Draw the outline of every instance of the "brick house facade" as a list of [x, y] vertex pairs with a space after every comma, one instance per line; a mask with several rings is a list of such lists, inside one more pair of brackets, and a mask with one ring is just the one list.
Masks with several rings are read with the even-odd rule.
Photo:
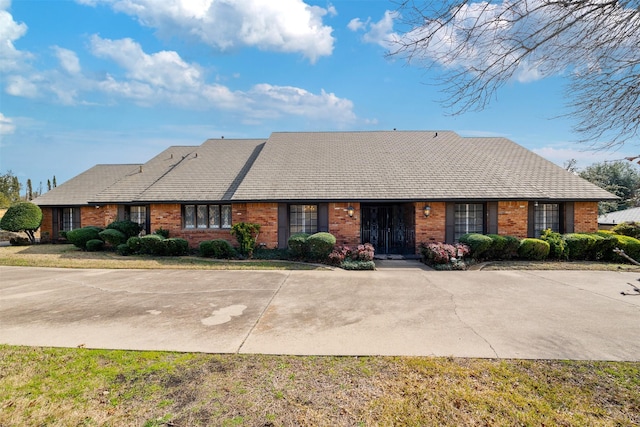
[[373, 243], [378, 253], [417, 253], [421, 242], [454, 242], [464, 232], [493, 233], [518, 237], [536, 237], [546, 227], [561, 232], [592, 232], [597, 230], [597, 201], [616, 199], [611, 194], [504, 138], [463, 138], [452, 132], [394, 132], [273, 133], [269, 139], [235, 140], [209, 140], [198, 146], [170, 147], [143, 165], [98, 165], [36, 199], [43, 212], [42, 232], [56, 240], [64, 230], [91, 225], [103, 227], [116, 220], [133, 219], [143, 224], [147, 233], [162, 229], [169, 231], [171, 237], [185, 238], [193, 248], [204, 240], [224, 239], [235, 245], [230, 228], [233, 223], [246, 222], [261, 224], [257, 244], [267, 248], [285, 247], [289, 235], [295, 232], [327, 231], [335, 236], [338, 244], [353, 245], [368, 242]]

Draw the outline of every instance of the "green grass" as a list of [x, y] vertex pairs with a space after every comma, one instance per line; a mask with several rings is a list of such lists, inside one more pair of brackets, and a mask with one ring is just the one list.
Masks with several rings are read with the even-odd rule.
[[244, 426], [289, 425], [316, 426], [438, 425], [447, 426], [474, 425], [501, 425], [632, 426], [640, 424], [640, 363], [612, 362], [495, 360], [417, 357], [312, 357], [121, 351], [4, 346], [0, 347], [0, 425], [181, 426], [213, 425]]

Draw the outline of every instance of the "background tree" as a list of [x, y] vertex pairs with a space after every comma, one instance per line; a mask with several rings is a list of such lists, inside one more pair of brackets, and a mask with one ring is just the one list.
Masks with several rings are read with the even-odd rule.
[[20, 200], [20, 196], [21, 186], [17, 177], [9, 170], [4, 174], [0, 176], [0, 208], [6, 208], [10, 206], [14, 203]]
[[625, 161], [618, 161], [614, 162], [606, 162], [596, 163], [587, 167], [578, 174], [583, 178], [616, 195], [622, 199], [621, 201], [605, 202], [600, 202], [599, 207], [599, 214], [620, 210], [640, 205], [640, 171], [637, 167]]
[[51, 181], [49, 178], [47, 181], [47, 191], [51, 191], [52, 188]]
[[406, 0], [399, 2], [398, 18], [403, 28], [393, 41], [395, 45], [388, 55], [401, 58], [424, 67], [441, 67], [444, 71], [442, 81], [446, 95], [444, 102], [456, 114], [485, 108], [503, 85], [513, 80], [528, 81], [556, 74], [566, 74], [570, 80], [567, 93], [569, 112], [576, 120], [575, 130], [581, 135], [581, 141], [590, 143], [597, 148], [607, 148], [621, 145], [638, 135], [640, 119], [640, 0], [528, 0], [493, 2], [445, 0]]
[[53, 188], [57, 187], [57, 183], [55, 175], [53, 177]]
[[32, 184], [30, 179], [27, 179], [26, 186], [27, 186], [26, 193], [26, 200], [29, 201], [33, 200], [33, 195]]
[[35, 243], [35, 233], [40, 226], [42, 221], [42, 210], [36, 205], [29, 202], [20, 202], [11, 206], [0, 220], [0, 229], [13, 232], [25, 232], [32, 244]]

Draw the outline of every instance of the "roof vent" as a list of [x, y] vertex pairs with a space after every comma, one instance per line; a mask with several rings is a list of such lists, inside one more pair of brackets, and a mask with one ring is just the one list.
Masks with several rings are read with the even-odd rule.
[[139, 173], [142, 173], [143, 171], [143, 167], [141, 164], [139, 168]]
[[221, 139], [224, 139], [224, 136], [221, 136]]
[[434, 138], [438, 136], [438, 133], [436, 132], [435, 131]]

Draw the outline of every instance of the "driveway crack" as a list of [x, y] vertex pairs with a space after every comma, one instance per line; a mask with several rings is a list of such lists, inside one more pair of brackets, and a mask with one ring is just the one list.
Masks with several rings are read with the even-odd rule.
[[292, 272], [287, 272], [287, 273], [276, 289], [272, 296], [267, 303], [248, 332], [244, 338], [236, 351], [236, 355], [240, 353], [246, 342], [262, 319], [267, 311], [271, 305], [276, 296], [277, 296], [284, 285], [289, 278]]

